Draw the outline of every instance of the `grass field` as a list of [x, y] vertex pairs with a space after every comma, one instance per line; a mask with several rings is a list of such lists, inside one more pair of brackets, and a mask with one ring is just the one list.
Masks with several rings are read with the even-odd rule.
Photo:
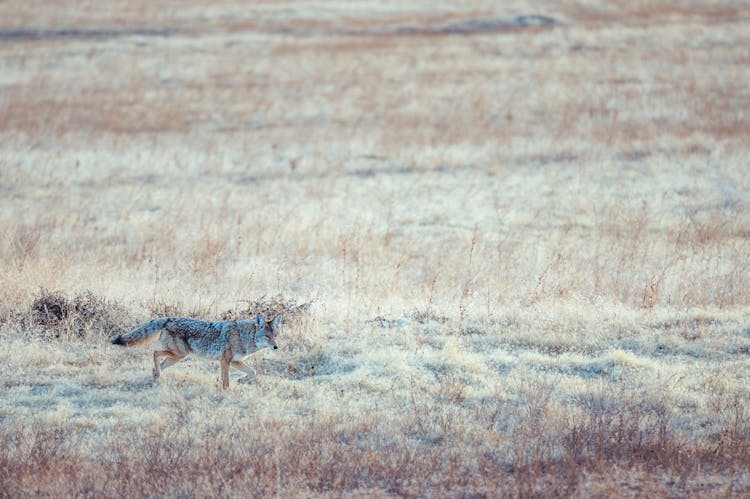
[[[216, 1], [208, 7], [187, 1], [8, 1], [0, 7], [0, 496], [437, 496], [736, 497], [750, 494], [750, 32], [750, 3], [743, 1], [336, 2]], [[255, 354], [256, 381], [221, 390], [218, 363], [189, 359], [151, 380], [151, 347], [116, 348], [108, 339], [157, 316], [184, 315], [214, 320], [250, 317], [259, 311], [287, 316], [278, 350]]]

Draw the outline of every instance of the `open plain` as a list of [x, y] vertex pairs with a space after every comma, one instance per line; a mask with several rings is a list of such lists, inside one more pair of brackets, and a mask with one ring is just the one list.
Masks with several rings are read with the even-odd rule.
[[[750, 494], [750, 5], [747, 1], [364, 1], [154, 2], [0, 1], [0, 497], [53, 496], [439, 496], [736, 497]], [[151, 347], [116, 348], [108, 339], [157, 316], [190, 316], [210, 320], [251, 317], [258, 312], [286, 315], [278, 350], [255, 354], [256, 381], [221, 391], [218, 363], [189, 359], [151, 381]]]

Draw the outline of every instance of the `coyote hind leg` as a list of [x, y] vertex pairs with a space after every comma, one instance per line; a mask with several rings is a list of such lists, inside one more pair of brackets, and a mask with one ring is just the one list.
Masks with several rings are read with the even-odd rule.
[[175, 355], [175, 356], [162, 360], [160, 364], [160, 370], [163, 370], [179, 362], [185, 358], [187, 356], [179, 356]]
[[[158, 380], [161, 373], [161, 370], [174, 364], [178, 362], [184, 358], [184, 356], [180, 356], [169, 350], [165, 350], [159, 351], [158, 350], [153, 353], [154, 365], [153, 374], [154, 380]], [[159, 361], [161, 357], [168, 357], [162, 362]]]

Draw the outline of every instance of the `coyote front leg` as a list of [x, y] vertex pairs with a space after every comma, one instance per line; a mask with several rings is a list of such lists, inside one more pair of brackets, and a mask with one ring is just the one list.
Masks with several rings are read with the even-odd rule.
[[221, 371], [222, 385], [223, 389], [227, 389], [229, 385], [229, 373], [228, 375], [229, 367], [229, 361], [223, 357], [220, 361], [221, 367]]
[[245, 383], [250, 381], [254, 377], [256, 373], [254, 369], [248, 366], [240, 361], [231, 362], [231, 366], [247, 374], [248, 375], [239, 379], [238, 382]]

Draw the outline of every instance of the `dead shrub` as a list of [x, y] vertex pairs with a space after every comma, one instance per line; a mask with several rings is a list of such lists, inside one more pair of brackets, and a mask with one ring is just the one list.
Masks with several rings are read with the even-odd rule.
[[37, 298], [35, 298], [31, 306], [32, 317], [36, 323], [45, 326], [55, 326], [68, 317], [71, 311], [71, 306], [66, 296], [61, 292], [42, 289]]
[[155, 301], [149, 306], [151, 316], [158, 317], [189, 317], [204, 320], [212, 320], [212, 314], [209, 307], [198, 305], [191, 307], [185, 306], [181, 301], [173, 302], [168, 302], [161, 300]]
[[268, 298], [264, 295], [259, 298], [246, 300], [244, 308], [226, 310], [221, 316], [221, 320], [225, 320], [234, 321], [239, 320], [254, 319], [258, 314], [262, 314], [266, 320], [269, 320], [277, 315], [281, 315], [285, 322], [293, 321], [302, 315], [308, 313], [312, 305], [312, 301], [299, 304], [294, 300], [285, 297], [280, 294], [273, 297]]
[[41, 327], [41, 335], [47, 338], [76, 337], [85, 337], [95, 334], [108, 337], [116, 333], [122, 332], [131, 321], [127, 310], [120, 305], [98, 296], [89, 290], [75, 295], [71, 298], [59, 291], [51, 291], [42, 288], [31, 304], [28, 315], [32, 323]]

